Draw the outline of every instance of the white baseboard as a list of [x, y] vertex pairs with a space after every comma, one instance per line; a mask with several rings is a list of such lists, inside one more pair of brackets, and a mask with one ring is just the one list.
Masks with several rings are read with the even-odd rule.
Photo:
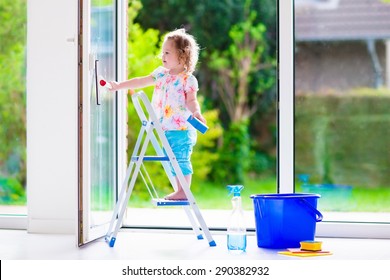
[[360, 238], [383, 239], [390, 239], [390, 224], [386, 223], [366, 223], [350, 222], [352, 223], [344, 222], [321, 222], [316, 224], [316, 237], [324, 237], [347, 238]]
[[3, 229], [9, 229], [22, 230], [26, 230], [27, 228], [28, 222], [27, 215], [0, 215], [0, 228]]
[[37, 233], [60, 234], [76, 234], [75, 229], [75, 220], [67, 220], [63, 219], [61, 220], [55, 219], [57, 220], [45, 219], [29, 219], [28, 222], [28, 227], [27, 229], [29, 233]]

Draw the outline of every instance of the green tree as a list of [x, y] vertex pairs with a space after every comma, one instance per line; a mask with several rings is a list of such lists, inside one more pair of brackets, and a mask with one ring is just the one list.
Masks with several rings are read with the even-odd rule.
[[213, 49], [220, 48], [228, 44], [229, 40], [226, 36], [221, 36], [221, 34], [227, 34], [232, 24], [236, 23], [241, 20], [242, 10], [242, 0], [220, 0], [216, 1], [204, 0], [174, 0], [166, 1], [142, 0], [143, 8], [136, 19], [136, 21], [146, 28], [154, 27], [164, 32], [172, 30], [177, 28], [184, 27], [193, 35], [197, 38], [198, 43], [203, 47], [206, 52]]
[[[129, 78], [139, 76], [149, 75], [154, 69], [161, 65], [161, 60], [158, 56], [161, 49], [162, 39], [162, 35], [160, 31], [152, 28], [145, 29], [138, 23], [134, 22], [134, 18], [142, 7], [140, 1], [131, 1], [129, 4], [129, 14], [128, 57], [128, 74]], [[194, 177], [202, 180], [206, 179], [212, 169], [213, 164], [218, 160], [218, 154], [215, 153], [217, 140], [221, 137], [222, 131], [219, 120], [218, 110], [206, 110], [203, 115], [208, 121], [209, 131], [204, 135], [200, 135], [198, 139], [192, 159], [192, 163], [195, 171]], [[128, 145], [129, 149], [128, 154], [130, 157], [141, 126], [140, 122], [130, 98], [129, 97], [128, 116], [128, 123], [129, 127], [128, 134]], [[160, 163], [155, 164], [148, 163], [147, 169], [150, 176], [154, 182], [158, 182], [158, 187], [166, 192], [170, 191], [169, 181]], [[136, 185], [135, 192], [142, 198], [148, 199], [148, 195], [142, 183]], [[153, 87], [141, 89], [148, 95], [149, 99], [152, 97]], [[153, 149], [147, 151], [153, 153]], [[202, 96], [200, 102], [203, 103]]]
[[212, 53], [209, 66], [216, 71], [217, 75], [214, 76], [218, 85], [216, 89], [225, 108], [230, 121], [227, 132], [225, 134], [224, 144], [221, 150], [223, 167], [229, 166], [228, 170], [233, 171], [226, 174], [222, 171], [221, 178], [229, 178], [232, 183], [243, 183], [243, 175], [249, 162], [241, 159], [249, 158], [250, 145], [249, 128], [250, 118], [257, 112], [260, 98], [266, 88], [265, 88], [262, 80], [258, 80], [254, 92], [250, 86], [253, 78], [253, 74], [275, 66], [274, 60], [264, 56], [267, 47], [265, 37], [266, 28], [264, 24], [255, 22], [258, 15], [255, 10], [251, 10], [251, 0], [245, 0], [244, 19], [246, 20], [233, 25], [229, 33], [232, 42], [226, 50], [217, 50]]
[[[241, 140], [246, 139], [245, 147], [239, 152], [244, 156], [238, 160], [245, 168], [240, 168], [236, 170], [246, 170], [245, 166], [259, 166], [254, 172], [268, 167], [274, 171], [272, 163], [274, 157], [275, 145], [274, 136], [275, 118], [269, 116], [275, 114], [274, 107], [276, 92], [275, 82], [276, 68], [274, 63], [276, 55], [276, 2], [272, 0], [244, 1], [240, 0], [221, 0], [217, 1], [201, 0], [174, 0], [164, 1], [142, 0], [143, 7], [134, 20], [144, 28], [156, 28], [162, 33], [180, 27], [184, 27], [195, 36], [201, 48], [200, 56], [200, 62], [195, 73], [198, 78], [200, 86], [200, 93], [205, 97], [203, 105], [206, 108], [217, 108], [223, 127], [227, 129], [226, 138], [218, 143], [226, 143], [229, 137], [235, 138], [242, 132]], [[260, 57], [261, 61], [255, 65], [250, 65], [251, 71], [246, 74], [242, 71], [243, 76], [226, 85], [221, 80], [221, 69], [212, 67], [218, 65], [225, 68], [226, 73], [230, 70], [234, 75], [240, 67], [236, 54], [243, 53], [242, 48], [248, 46], [239, 41], [244, 29], [250, 40], [254, 41], [258, 40], [256, 32], [260, 30], [262, 52]], [[226, 161], [231, 168], [235, 167], [237, 159], [226, 146], [218, 150], [221, 169], [225, 169]], [[231, 100], [238, 101], [239, 107], [232, 109], [236, 104], [226, 106], [221, 95], [229, 86], [233, 93]], [[254, 139], [259, 131], [268, 131], [269, 136], [263, 146]], [[232, 114], [247, 116], [242, 118], [241, 124], [233, 123]], [[229, 130], [234, 128], [240, 127], [233, 136], [229, 136]], [[227, 178], [223, 175], [219, 176], [213, 171], [213, 177]], [[258, 162], [254, 164], [248, 163], [252, 158]], [[240, 80], [242, 86], [236, 86]], [[227, 55], [220, 59], [219, 55]], [[240, 95], [236, 92], [240, 88]], [[252, 59], [257, 59], [255, 54]], [[248, 147], [253, 151], [248, 152]]]
[[[25, 57], [27, 10], [27, 1], [20, 1], [4, 0], [0, 2], [0, 36], [1, 40], [0, 49], [0, 141], [0, 176], [17, 178], [18, 184], [17, 188], [25, 184], [26, 172], [26, 111], [25, 88]], [[12, 186], [16, 186], [13, 180]]]

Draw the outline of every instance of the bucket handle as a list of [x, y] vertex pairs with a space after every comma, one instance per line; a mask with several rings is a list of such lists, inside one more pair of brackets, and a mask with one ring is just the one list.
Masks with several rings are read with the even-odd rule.
[[316, 214], [316, 222], [321, 222], [323, 220], [323, 216], [321, 212], [319, 211], [304, 199], [299, 200], [306, 205], [305, 206], [309, 208], [310, 210]]

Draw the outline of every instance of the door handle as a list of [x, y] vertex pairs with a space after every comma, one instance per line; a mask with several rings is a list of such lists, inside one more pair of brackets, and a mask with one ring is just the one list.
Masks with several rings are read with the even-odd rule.
[[98, 61], [100, 60], [96, 59], [95, 59], [94, 63], [95, 73], [95, 87], [96, 99], [97, 105], [101, 105], [99, 101], [99, 90], [98, 73]]

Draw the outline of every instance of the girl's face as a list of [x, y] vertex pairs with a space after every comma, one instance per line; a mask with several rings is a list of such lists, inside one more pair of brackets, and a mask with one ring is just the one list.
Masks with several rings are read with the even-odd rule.
[[176, 74], [181, 72], [185, 69], [184, 68], [183, 64], [180, 63], [178, 55], [178, 52], [173, 41], [168, 39], [169, 40], [165, 41], [162, 47], [162, 58], [163, 66], [168, 69], [172, 72], [174, 72], [170, 74]]

